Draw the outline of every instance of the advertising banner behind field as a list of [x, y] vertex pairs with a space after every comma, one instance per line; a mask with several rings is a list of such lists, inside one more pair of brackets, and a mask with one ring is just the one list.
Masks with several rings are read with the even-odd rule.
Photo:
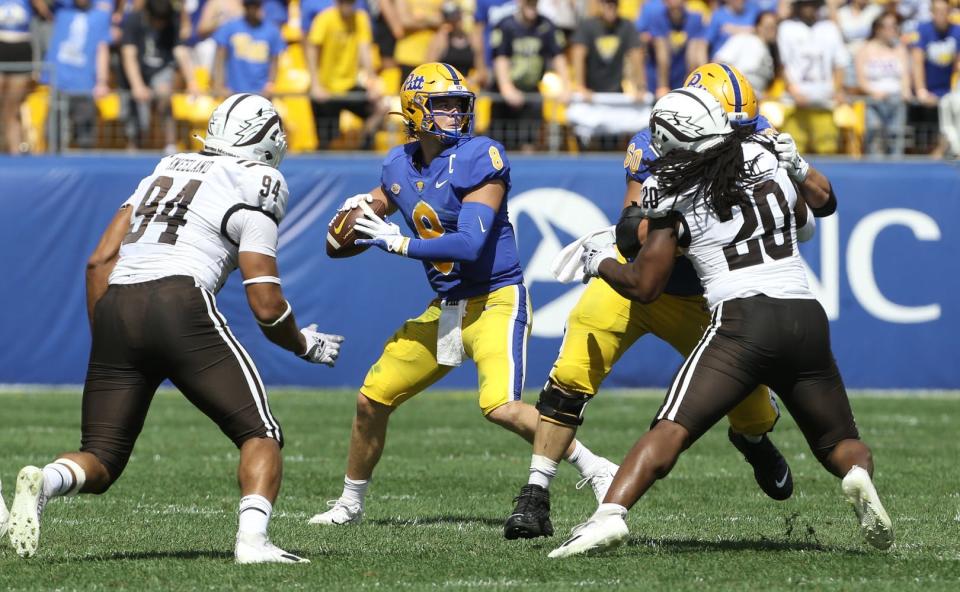
[[[814, 162], [832, 179], [840, 203], [837, 216], [819, 220], [816, 238], [801, 249], [810, 270], [811, 282], [831, 320], [833, 349], [848, 386], [868, 388], [960, 388], [960, 365], [955, 361], [960, 325], [960, 168], [941, 163], [862, 163]], [[0, 295], [0, 383], [82, 383], [89, 349], [89, 332], [85, 307], [84, 272], [86, 259], [115, 211], [157, 163], [154, 157], [42, 157], [27, 159], [0, 159], [0, 252], [4, 253], [3, 289]], [[281, 226], [280, 267], [285, 291], [301, 324], [316, 322], [323, 331], [346, 335], [342, 356], [334, 369], [309, 365], [265, 341], [254, 322], [235, 276], [218, 295], [218, 305], [260, 368], [264, 381], [272, 385], [358, 386], [386, 340], [405, 319], [418, 315], [432, 298], [420, 264], [373, 250], [353, 259], [331, 260], [324, 255], [326, 225], [344, 197], [371, 189], [378, 183], [380, 159], [373, 157], [327, 156], [289, 159], [282, 166], [291, 190], [289, 213]], [[527, 387], [540, 388], [560, 346], [565, 317], [583, 287], [557, 284], [549, 273], [549, 263], [562, 246], [584, 233], [617, 221], [625, 183], [619, 157], [514, 157], [510, 206], [535, 312], [527, 365]], [[654, 337], [645, 337], [619, 363], [605, 385], [618, 387], [666, 385], [682, 359]], [[476, 371], [467, 363], [440, 384], [468, 389], [476, 385]]]

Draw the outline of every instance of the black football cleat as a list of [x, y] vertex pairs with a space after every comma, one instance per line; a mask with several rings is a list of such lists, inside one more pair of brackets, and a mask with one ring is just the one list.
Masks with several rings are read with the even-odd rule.
[[506, 539], [511, 540], [519, 538], [532, 538], [552, 536], [554, 532], [550, 518], [550, 498], [548, 490], [538, 485], [529, 484], [522, 487], [519, 496], [514, 499], [516, 505], [513, 512], [506, 521], [504, 527], [504, 535]]
[[782, 501], [788, 499], [793, 493], [793, 484], [791, 470], [786, 460], [765, 433], [760, 442], [756, 443], [749, 442], [743, 435], [728, 429], [728, 437], [730, 441], [743, 455], [748, 463], [752, 466], [756, 482], [766, 495], [775, 500]]

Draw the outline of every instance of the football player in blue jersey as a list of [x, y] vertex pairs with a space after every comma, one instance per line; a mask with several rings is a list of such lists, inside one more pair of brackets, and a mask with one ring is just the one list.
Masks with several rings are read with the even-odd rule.
[[[361, 521], [366, 489], [384, 447], [388, 418], [397, 406], [436, 382], [466, 358], [474, 360], [479, 374], [479, 406], [486, 419], [532, 441], [539, 417], [536, 408], [520, 401], [524, 377], [526, 344], [532, 320], [513, 229], [508, 217], [506, 198], [510, 188], [510, 165], [499, 142], [472, 134], [475, 94], [465, 87], [461, 73], [445, 63], [427, 63], [413, 70], [401, 87], [402, 114], [414, 141], [392, 149], [383, 162], [380, 185], [367, 194], [348, 199], [340, 210], [362, 207], [368, 214], [357, 219], [354, 229], [370, 238], [356, 240], [357, 245], [374, 245], [389, 253], [420, 260], [436, 296], [421, 315], [408, 321], [388, 340], [382, 355], [369, 370], [358, 395], [343, 492], [339, 499], [329, 502], [331, 509], [310, 519], [313, 524], [347, 524]], [[591, 482], [609, 484], [617, 466], [572, 440], [563, 455]], [[369, 204], [375, 199], [385, 204], [388, 213], [398, 211], [415, 237], [404, 236], [399, 226], [373, 215]], [[607, 488], [593, 488], [599, 503]]]
[[[535, 436], [528, 482], [520, 491], [514, 511], [505, 521], [504, 534], [507, 539], [543, 537], [553, 532], [550, 520], [549, 485], [557, 470], [558, 460], [582, 423], [584, 409], [622, 354], [648, 332], [664, 340], [686, 357], [696, 345], [709, 321], [702, 287], [690, 261], [679, 256], [663, 294], [649, 305], [631, 301], [615, 292], [605, 281], [593, 279], [568, 316], [561, 350], [536, 406], [542, 415]], [[829, 183], [798, 156], [789, 136], [781, 142], [767, 120], [758, 114], [758, 104], [752, 87], [738, 70], [725, 64], [709, 63], [691, 72], [684, 85], [706, 89], [720, 101], [732, 123], [752, 126], [759, 133], [768, 135], [767, 141], [802, 190], [819, 193], [829, 189]], [[767, 387], [760, 386], [729, 414], [729, 439], [751, 465], [758, 485], [771, 499], [784, 500], [792, 495], [793, 483], [789, 466], [767, 435], [779, 417], [779, 410]], [[642, 161], [656, 158], [648, 128], [632, 137], [624, 162], [626, 177], [624, 213], [617, 227], [617, 244], [622, 255], [631, 259], [639, 250], [645, 224], [641, 226], [635, 203], [640, 203], [642, 183], [649, 175]]]

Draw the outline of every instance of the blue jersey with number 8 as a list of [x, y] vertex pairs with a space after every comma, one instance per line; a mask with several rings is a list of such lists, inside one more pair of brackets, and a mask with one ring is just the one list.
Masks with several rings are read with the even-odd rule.
[[456, 232], [463, 198], [485, 183], [498, 180], [504, 182], [506, 194], [490, 228], [481, 229], [487, 235], [479, 258], [473, 262], [423, 262], [430, 285], [440, 296], [452, 299], [466, 298], [491, 292], [502, 287], [522, 283], [523, 279], [514, 230], [508, 216], [506, 193], [510, 190], [510, 167], [502, 145], [486, 137], [478, 136], [462, 139], [445, 149], [426, 166], [420, 166], [419, 143], [413, 142], [393, 148], [384, 160], [381, 177], [381, 188], [391, 202], [397, 206], [405, 221], [416, 237], [423, 239], [437, 238], [448, 232]]

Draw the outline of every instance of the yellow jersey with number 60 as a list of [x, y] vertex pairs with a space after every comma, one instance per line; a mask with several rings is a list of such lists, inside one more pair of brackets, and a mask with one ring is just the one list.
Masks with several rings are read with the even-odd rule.
[[[409, 228], [421, 239], [437, 238], [448, 232], [456, 232], [463, 198], [487, 182], [501, 181], [509, 194], [510, 186], [510, 166], [502, 145], [484, 136], [475, 136], [462, 139], [447, 147], [426, 166], [420, 166], [419, 143], [413, 142], [393, 148], [384, 161], [381, 178], [381, 188], [388, 198], [397, 206]], [[429, 282], [438, 295], [450, 299], [466, 298], [492, 292], [503, 287], [522, 283], [523, 278], [514, 231], [508, 216], [506, 194], [491, 226], [480, 230], [495, 235], [487, 240], [479, 258], [473, 262], [453, 262], [445, 261], [423, 262]]]

